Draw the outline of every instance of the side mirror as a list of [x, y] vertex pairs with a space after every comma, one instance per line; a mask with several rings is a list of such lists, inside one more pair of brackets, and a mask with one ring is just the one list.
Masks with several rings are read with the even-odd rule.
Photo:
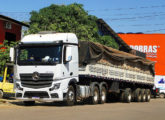
[[65, 56], [65, 61], [66, 63], [71, 61], [72, 59], [72, 50], [71, 52], [72, 48], [73, 47], [68, 46], [67, 45], [66, 49], [65, 53], [66, 51]]
[[13, 62], [14, 62], [14, 48], [10, 48], [10, 61]]

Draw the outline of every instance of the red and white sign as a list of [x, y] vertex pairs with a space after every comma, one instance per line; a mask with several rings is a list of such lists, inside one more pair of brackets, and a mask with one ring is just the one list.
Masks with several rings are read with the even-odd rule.
[[156, 62], [155, 67], [156, 76], [157, 75], [165, 75], [165, 34], [118, 34], [129, 46], [130, 44], [130, 47], [134, 49], [139, 51], [144, 52], [146, 53], [147, 59], [151, 60]]

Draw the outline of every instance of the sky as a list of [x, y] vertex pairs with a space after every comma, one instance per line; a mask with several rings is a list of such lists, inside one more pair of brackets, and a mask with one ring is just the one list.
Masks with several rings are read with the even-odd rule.
[[74, 3], [79, 3], [84, 5], [84, 8], [89, 14], [94, 15], [99, 18], [102, 18], [116, 33], [121, 32], [126, 33], [130, 32], [135, 33], [139, 32], [148, 33], [165, 33], [165, 0], [0, 0], [0, 14], [2, 14], [21, 21], [29, 21], [30, 16], [29, 13], [34, 10], [37, 11], [42, 8], [49, 6], [52, 4], [62, 5], [62, 4], [66, 5]]

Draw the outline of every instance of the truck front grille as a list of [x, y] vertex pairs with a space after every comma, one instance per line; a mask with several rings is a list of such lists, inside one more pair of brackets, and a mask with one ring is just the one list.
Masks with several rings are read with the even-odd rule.
[[33, 74], [20, 74], [21, 82], [22, 86], [25, 87], [37, 89], [41, 88], [50, 87], [52, 85], [53, 79], [53, 74], [48, 73], [50, 74], [44, 73], [46, 74], [39, 74], [39, 79], [35, 80], [32, 78]]
[[34, 91], [36, 92], [32, 91], [34, 92], [25, 92], [24, 97], [27, 98], [34, 98], [32, 97], [41, 98], [49, 98], [49, 96], [47, 92], [42, 92]]

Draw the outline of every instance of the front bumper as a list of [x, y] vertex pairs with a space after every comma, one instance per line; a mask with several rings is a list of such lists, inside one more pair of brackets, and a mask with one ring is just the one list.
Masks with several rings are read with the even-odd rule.
[[[58, 101], [63, 101], [65, 100], [65, 96], [68, 89], [68, 86], [65, 84], [68, 82], [64, 81], [59, 81], [61, 82], [53, 82], [51, 87], [49, 87], [37, 89], [24, 87], [21, 84], [21, 82], [16, 82], [16, 85], [17, 83], [20, 87], [20, 89], [16, 88], [16, 99], [22, 100], [25, 101], [32, 101], [30, 100], [37, 101], [43, 101], [47, 102]], [[60, 83], [60, 87], [57, 89], [51, 90], [51, 88], [53, 88], [54, 85], [58, 83]]]

